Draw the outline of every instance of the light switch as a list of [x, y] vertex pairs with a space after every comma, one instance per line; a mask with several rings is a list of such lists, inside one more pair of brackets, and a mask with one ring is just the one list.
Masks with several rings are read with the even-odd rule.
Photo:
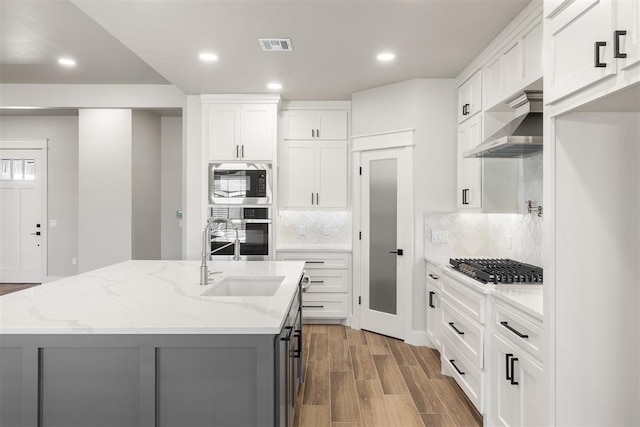
[[449, 235], [449, 231], [445, 230], [432, 230], [432, 232], [431, 239], [432, 243], [447, 243], [448, 241]]
[[58, 223], [56, 219], [50, 219], [49, 222], [49, 227], [57, 227], [58, 225]]

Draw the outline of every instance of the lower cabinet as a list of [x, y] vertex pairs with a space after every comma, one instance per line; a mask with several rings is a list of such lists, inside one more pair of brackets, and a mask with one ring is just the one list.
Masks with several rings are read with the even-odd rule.
[[351, 252], [336, 252], [286, 251], [278, 250], [276, 258], [280, 261], [305, 261], [305, 273], [309, 278], [309, 283], [303, 287], [302, 302], [303, 319], [327, 319], [342, 322], [349, 317], [349, 305], [351, 285]]
[[492, 338], [492, 361], [493, 365], [491, 383], [492, 396], [491, 425], [508, 426], [537, 426], [546, 425], [544, 406], [543, 369], [540, 363], [523, 350], [502, 338], [495, 333]]
[[427, 334], [431, 347], [441, 351], [441, 337], [442, 307], [442, 287], [440, 281], [441, 274], [439, 269], [430, 263], [427, 263], [427, 278], [426, 283], [427, 299], [426, 303], [427, 307], [427, 311], [426, 315], [427, 321]]

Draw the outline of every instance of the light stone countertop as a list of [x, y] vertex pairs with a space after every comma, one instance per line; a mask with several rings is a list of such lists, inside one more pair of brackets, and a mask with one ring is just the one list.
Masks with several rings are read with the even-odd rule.
[[425, 256], [426, 261], [436, 264], [448, 274], [477, 291], [488, 295], [492, 295], [496, 298], [514, 306], [524, 312], [543, 322], [543, 285], [498, 285], [484, 284], [472, 278], [461, 273], [449, 265], [449, 259], [429, 257]]
[[[110, 266], [9, 294], [0, 297], [0, 334], [279, 334], [304, 268], [304, 261], [210, 261], [210, 271], [222, 270], [213, 283], [204, 287], [199, 284], [199, 261], [126, 261]], [[201, 296], [202, 293], [212, 288], [228, 275], [233, 276], [284, 276], [284, 280], [273, 296], [241, 296], [225, 297]]]
[[307, 251], [312, 252], [322, 251], [341, 252], [352, 252], [352, 247], [347, 245], [339, 245], [317, 244], [281, 244], [276, 246], [276, 251], [290, 251], [303, 252]]

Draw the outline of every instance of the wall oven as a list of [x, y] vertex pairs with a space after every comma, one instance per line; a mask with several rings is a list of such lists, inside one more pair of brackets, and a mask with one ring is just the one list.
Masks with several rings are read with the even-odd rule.
[[215, 205], [222, 204], [268, 205], [272, 203], [271, 176], [271, 164], [239, 163], [210, 163], [208, 169], [208, 186], [209, 204]]
[[[271, 207], [211, 206], [210, 211], [211, 218], [229, 218], [237, 226], [240, 243], [240, 254], [242, 260], [270, 260], [272, 252], [272, 232]], [[235, 232], [232, 226], [224, 223], [213, 225], [211, 237], [211, 246], [212, 256], [217, 258], [224, 257], [233, 258], [234, 245], [218, 250], [222, 246], [235, 241]]]

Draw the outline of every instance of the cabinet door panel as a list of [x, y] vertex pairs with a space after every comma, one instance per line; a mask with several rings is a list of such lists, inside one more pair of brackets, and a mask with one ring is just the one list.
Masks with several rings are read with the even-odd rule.
[[318, 165], [316, 173], [317, 175], [317, 202], [318, 206], [326, 208], [347, 208], [347, 143], [343, 142], [337, 143], [318, 143]]
[[507, 361], [507, 354], [514, 355], [514, 350], [505, 342], [494, 335], [493, 344], [493, 365], [492, 369], [493, 383], [493, 413], [495, 424], [507, 427], [518, 426], [522, 425], [520, 420], [521, 418], [520, 410], [521, 406], [521, 394], [518, 386], [511, 384], [511, 382], [507, 377], [507, 368], [511, 369]]
[[622, 71], [636, 64], [640, 61], [640, 2], [636, 0], [618, 0], [616, 4], [617, 9], [616, 30], [622, 30], [626, 31], [626, 35], [620, 37], [620, 53], [626, 53], [627, 57], [623, 59], [618, 59], [619, 63], [619, 67]]
[[276, 120], [276, 109], [275, 105], [257, 105], [242, 106], [242, 127], [240, 143], [241, 158], [245, 160], [272, 160], [272, 155], [275, 136], [273, 126]]
[[[548, 25], [550, 37], [551, 59], [552, 66], [549, 75], [545, 77], [546, 88], [545, 93], [545, 102], [552, 102], [616, 73], [616, 65], [613, 58], [612, 0], [585, 0], [575, 2], [559, 13]], [[603, 67], [595, 67], [595, 42], [606, 42], [606, 46], [599, 47], [599, 61], [607, 65]]]
[[317, 125], [319, 132], [317, 136], [318, 139], [327, 140], [346, 140], [348, 136], [348, 115], [347, 111], [341, 110], [336, 111], [322, 111], [318, 112]]
[[482, 115], [478, 115], [459, 126], [458, 141], [458, 190], [457, 199], [459, 208], [480, 208], [482, 204], [481, 192], [482, 188], [482, 159], [476, 158], [465, 158], [463, 153], [482, 142]]
[[522, 41], [524, 53], [523, 64], [523, 72], [524, 84], [528, 85], [537, 80], [543, 77], [542, 43], [542, 33], [543, 27], [541, 22], [540, 24], [536, 26], [528, 33], [524, 37]]
[[290, 208], [307, 208], [313, 206], [312, 195], [315, 194], [315, 147], [313, 142], [290, 142], [286, 144], [285, 161], [283, 179], [281, 183], [284, 190], [285, 207]]
[[240, 128], [240, 107], [236, 105], [210, 105], [204, 107], [204, 133], [209, 149], [209, 159], [214, 161], [225, 160], [236, 160], [238, 157], [236, 147], [239, 140]]
[[284, 112], [285, 118], [284, 123], [283, 138], [286, 140], [307, 140], [314, 139], [314, 135], [311, 131], [316, 129], [316, 115], [315, 111], [297, 111], [293, 110]]

